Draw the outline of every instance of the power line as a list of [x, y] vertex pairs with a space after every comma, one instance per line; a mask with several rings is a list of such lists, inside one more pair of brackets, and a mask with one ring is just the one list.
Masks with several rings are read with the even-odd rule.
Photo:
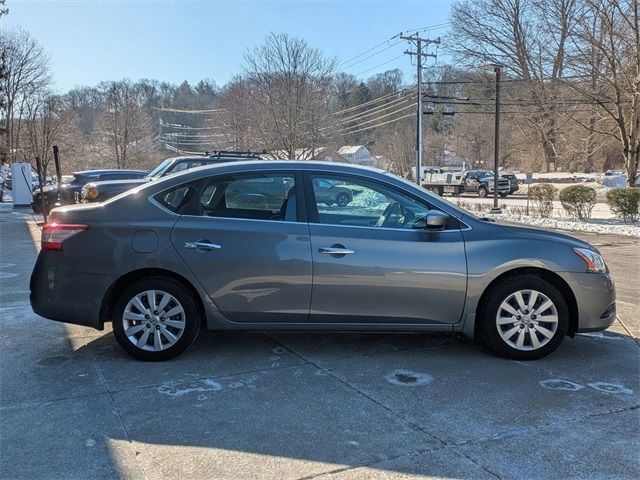
[[356, 65], [361, 63], [367, 60], [388, 50], [395, 46], [399, 43], [399, 40], [389, 45], [385, 48], [353, 63], [347, 66], [342, 68], [343, 70], [345, 69], [349, 69]]
[[177, 124], [173, 124], [163, 123], [163, 127], [168, 127], [173, 129], [188, 130], [211, 130], [216, 128], [218, 127], [193, 127], [185, 126]]
[[452, 22], [443, 22], [445, 23], [435, 24], [430, 26], [418, 28], [408, 28], [404, 30], [418, 33], [423, 32], [442, 29], [448, 27], [452, 25]]
[[355, 128], [375, 122], [379, 121], [380, 119], [388, 117], [396, 114], [409, 108], [414, 108], [414, 104], [410, 104], [402, 107], [398, 109], [380, 116], [374, 119], [369, 120], [362, 122], [361, 122], [357, 125], [346, 127], [346, 129], [353, 128]]
[[219, 112], [226, 111], [226, 109], [178, 109], [172, 108], [156, 107], [152, 107], [156, 110], [166, 112], [182, 113], [193, 114], [206, 114]]
[[[332, 71], [332, 72], [348, 64], [364, 55], [365, 55], [371, 52], [384, 45], [388, 45], [389, 42], [399, 37], [401, 34], [396, 34], [388, 39], [355, 56], [350, 59], [343, 62], [337, 65]], [[387, 49], [385, 49], [373, 55], [383, 52]], [[349, 68], [348, 66], [344, 68]], [[371, 57], [366, 57], [369, 58]]]
[[397, 92], [392, 92], [381, 96], [369, 101], [353, 106], [337, 111], [332, 113], [332, 115], [338, 115], [347, 112], [352, 111], [371, 104], [377, 103], [387, 98], [394, 96], [401, 95], [409, 91], [413, 91], [416, 87], [409, 87], [411, 88], [403, 89]]
[[388, 121], [387, 121], [371, 126], [355, 130], [335, 132], [335, 133], [339, 133], [344, 135], [356, 133], [368, 130], [392, 123], [411, 117], [415, 117], [415, 113], [411, 113]]
[[[576, 75], [572, 76], [566, 76], [558, 78], [547, 77], [541, 78], [520, 79], [516, 78], [506, 79], [501, 79], [501, 83], [533, 82], [556, 81], [561, 82], [561, 81], [577, 79], [592, 79], [592, 76], [588, 75]], [[462, 80], [440, 81], [426, 81], [422, 83], [425, 85], [436, 85], [479, 84], [486, 85], [492, 82], [488, 79], [486, 80]]]
[[360, 113], [346, 117], [341, 118], [337, 123], [339, 124], [348, 123], [356, 120], [360, 118], [370, 116], [381, 111], [383, 111], [398, 103], [405, 102], [411, 98], [408, 96], [403, 96], [403, 97], [390, 101], [384, 104], [385, 105], [378, 106]]
[[405, 54], [400, 54], [400, 55], [382, 63], [363, 71], [355, 75], [357, 77], [372, 70], [376, 69], [380, 67], [390, 63], [403, 57], [404, 55]]

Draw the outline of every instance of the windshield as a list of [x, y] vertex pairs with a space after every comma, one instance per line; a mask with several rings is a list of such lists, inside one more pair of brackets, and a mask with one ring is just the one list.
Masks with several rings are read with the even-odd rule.
[[162, 176], [172, 163], [171, 159], [166, 159], [154, 169], [149, 173], [145, 176], [145, 178], [154, 179], [156, 179]]

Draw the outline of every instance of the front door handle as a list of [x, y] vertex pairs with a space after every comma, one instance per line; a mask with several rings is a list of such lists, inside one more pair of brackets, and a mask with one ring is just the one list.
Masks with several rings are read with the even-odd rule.
[[193, 249], [206, 250], [206, 251], [219, 249], [223, 248], [220, 245], [212, 243], [200, 241], [194, 242], [185, 242], [184, 247], [188, 249]]
[[319, 254], [340, 255], [353, 254], [356, 252], [353, 250], [342, 247], [326, 247], [322, 248], [319, 248]]

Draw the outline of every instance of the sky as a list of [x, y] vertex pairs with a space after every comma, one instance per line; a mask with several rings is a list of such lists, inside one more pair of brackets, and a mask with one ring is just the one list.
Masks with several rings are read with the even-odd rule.
[[[420, 33], [423, 37], [436, 38], [446, 32], [451, 0], [371, 1], [352, 0], [344, 1], [312, 0], [286, 1], [279, 0], [247, 1], [155, 1], [141, 0], [119, 1], [69, 0], [65, 1], [29, 0], [7, 0], [9, 15], [0, 19], [0, 28], [9, 30], [20, 27], [28, 31], [45, 49], [50, 57], [55, 89], [61, 93], [80, 85], [94, 85], [103, 80], [147, 78], [179, 83], [185, 80], [194, 83], [203, 78], [213, 79], [220, 87], [241, 71], [244, 53], [262, 42], [270, 32], [285, 32], [305, 39], [309, 45], [336, 59], [339, 64], [352, 59], [400, 32], [412, 32], [425, 27], [438, 26]], [[344, 65], [341, 70], [365, 78], [392, 68], [400, 68], [409, 82], [415, 73], [408, 55], [401, 55], [409, 45], [403, 41], [387, 49], [393, 42], [384, 44]]]

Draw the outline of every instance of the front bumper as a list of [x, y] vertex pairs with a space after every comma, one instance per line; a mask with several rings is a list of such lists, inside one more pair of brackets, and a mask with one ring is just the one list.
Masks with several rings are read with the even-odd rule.
[[615, 286], [610, 274], [578, 273], [573, 273], [569, 275], [569, 284], [575, 295], [578, 309], [578, 319], [577, 332], [589, 332], [605, 330], [612, 324], [616, 317], [615, 298]]
[[103, 299], [110, 286], [115, 279], [98, 273], [94, 274], [86, 273], [75, 270], [65, 258], [63, 252], [42, 250], [39, 255], [30, 279], [30, 301], [33, 311], [44, 318], [62, 322], [86, 326], [102, 330], [103, 324], [100, 314]]

